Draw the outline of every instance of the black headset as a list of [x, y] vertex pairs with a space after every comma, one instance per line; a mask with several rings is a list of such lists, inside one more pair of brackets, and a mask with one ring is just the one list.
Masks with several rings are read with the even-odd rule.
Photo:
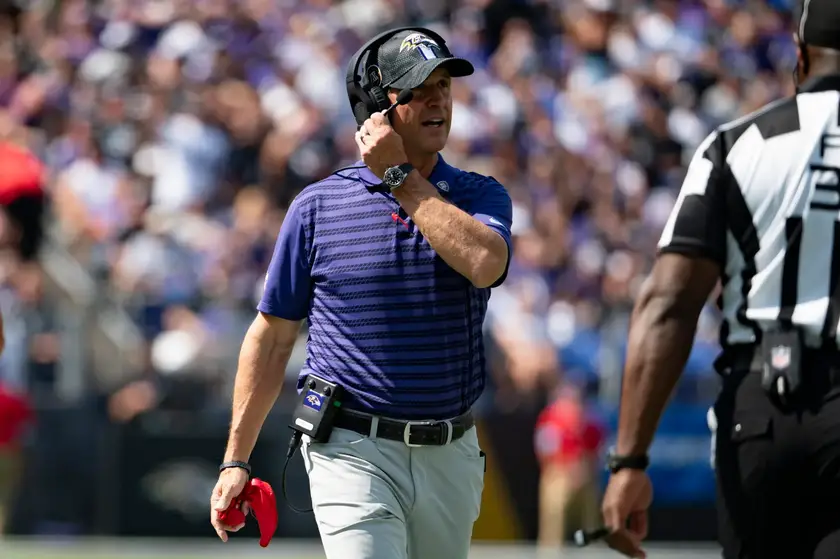
[[[351, 108], [358, 125], [361, 126], [372, 114], [388, 109], [390, 105], [386, 91], [381, 82], [382, 77], [378, 65], [378, 47], [396, 34], [405, 31], [415, 31], [427, 35], [438, 43], [444, 56], [452, 56], [443, 38], [433, 31], [420, 27], [402, 27], [381, 33], [363, 45], [355, 54], [348, 65], [346, 76], [346, 87]], [[358, 72], [361, 66], [364, 69], [362, 73]]]

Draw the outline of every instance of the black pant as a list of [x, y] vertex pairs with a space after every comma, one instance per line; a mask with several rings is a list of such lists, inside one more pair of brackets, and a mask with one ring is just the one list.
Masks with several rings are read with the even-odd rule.
[[715, 455], [718, 491], [719, 537], [725, 559], [840, 559], [840, 351], [829, 354], [808, 354], [803, 363], [803, 384], [797, 398], [786, 406], [767, 395], [760, 385], [760, 371], [735, 368], [723, 381], [723, 388], [715, 407], [718, 424]]

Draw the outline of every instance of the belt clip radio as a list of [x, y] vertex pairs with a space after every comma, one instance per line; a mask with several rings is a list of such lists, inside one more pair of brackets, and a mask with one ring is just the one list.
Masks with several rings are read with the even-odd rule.
[[292, 417], [289, 427], [302, 435], [307, 435], [315, 442], [327, 442], [332, 430], [334, 418], [341, 405], [342, 387], [310, 373], [305, 379], [302, 390]]
[[761, 346], [762, 358], [762, 386], [768, 393], [784, 402], [798, 390], [801, 384], [802, 346], [803, 344], [801, 330], [791, 327], [782, 328], [768, 331], [763, 334]]
[[327, 442], [332, 431], [334, 418], [341, 405], [341, 399], [343, 391], [341, 386], [311, 374], [304, 379], [301, 392], [289, 426], [294, 431], [289, 443], [286, 459], [282, 471], [282, 491], [288, 505], [295, 513], [310, 513], [312, 509], [304, 510], [296, 508], [289, 500], [286, 488], [286, 472], [291, 458], [300, 445], [303, 435], [307, 435], [315, 442]]

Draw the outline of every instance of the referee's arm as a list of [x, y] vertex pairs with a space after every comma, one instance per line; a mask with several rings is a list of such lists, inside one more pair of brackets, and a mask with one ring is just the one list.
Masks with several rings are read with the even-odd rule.
[[659, 243], [660, 253], [650, 275], [644, 283], [633, 312], [629, 334], [627, 360], [624, 373], [615, 453], [621, 455], [647, 454], [662, 413], [690, 354], [700, 313], [717, 283], [724, 265], [726, 246], [726, 189], [733, 187], [717, 134], [712, 133], [698, 149], [690, 165], [679, 196]]
[[295, 199], [286, 214], [266, 276], [264, 293], [257, 307], [259, 312], [246, 333], [242, 344], [234, 387], [230, 433], [224, 460], [248, 462], [263, 424], [281, 391], [289, 358], [295, 345], [302, 321], [308, 314], [312, 284], [309, 263], [307, 238], [299, 207], [299, 200]]

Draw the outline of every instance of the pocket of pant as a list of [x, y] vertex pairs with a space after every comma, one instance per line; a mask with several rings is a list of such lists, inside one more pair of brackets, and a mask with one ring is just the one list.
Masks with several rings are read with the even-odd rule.
[[353, 460], [362, 459], [367, 459], [367, 455], [372, 451], [379, 453], [379, 449], [373, 440], [367, 436], [351, 430], [335, 428], [327, 442], [304, 441], [301, 451], [307, 473], [311, 473], [313, 466], [311, 452], [327, 460], [332, 460], [340, 458]]
[[336, 449], [342, 446], [348, 446], [358, 445], [371, 440], [368, 436], [348, 429], [338, 428], [334, 428], [331, 433], [329, 440], [326, 442], [317, 442], [311, 441], [307, 444], [312, 450], [316, 450], [320, 452], [329, 452], [329, 449]]
[[755, 415], [744, 415], [740, 416], [736, 415], [733, 422], [731, 433], [731, 440], [735, 443], [742, 443], [756, 439], [770, 439], [772, 428], [772, 420], [770, 417]]
[[745, 490], [754, 489], [759, 490], [767, 465], [773, 443], [772, 435], [773, 431], [773, 425], [772, 418], [760, 415], [735, 415], [729, 438], [735, 447], [741, 483]]
[[485, 457], [485, 454], [480, 446], [475, 428], [474, 428], [469, 431], [460, 439], [451, 443], [451, 446], [458, 452], [466, 458], [473, 461], [484, 461]]

